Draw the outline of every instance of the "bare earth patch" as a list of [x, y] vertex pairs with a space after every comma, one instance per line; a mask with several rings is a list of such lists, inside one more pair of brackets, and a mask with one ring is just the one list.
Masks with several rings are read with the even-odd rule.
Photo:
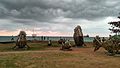
[[119, 57], [113, 56], [108, 56], [105, 54], [105, 50], [101, 48], [99, 51], [95, 52], [93, 52], [93, 48], [92, 45], [88, 45], [87, 47], [77, 48], [78, 47], [74, 47], [73, 46], [72, 51], [63, 51], [60, 50], [59, 51], [60, 47], [48, 47], [44, 50], [28, 51], [18, 51], [4, 52], [0, 52], [0, 68], [120, 68], [120, 57], [118, 56]]

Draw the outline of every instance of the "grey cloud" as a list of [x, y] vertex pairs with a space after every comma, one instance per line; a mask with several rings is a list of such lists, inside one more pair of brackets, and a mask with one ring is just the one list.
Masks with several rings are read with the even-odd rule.
[[19, 28], [18, 25], [19, 24], [15, 24], [8, 23], [4, 24], [1, 24], [0, 26], [0, 30], [11, 31], [15, 31]]
[[[75, 19], [80, 18], [91, 20], [92, 20], [105, 17], [110, 16], [114, 16], [118, 15], [118, 14], [120, 10], [119, 4], [120, 2], [119, 0], [113, 0], [115, 1], [111, 0], [0, 0], [0, 18], [9, 18], [13, 17], [14, 18], [24, 20], [22, 19], [32, 20], [30, 19], [35, 20], [41, 22], [48, 22], [52, 19], [62, 16], [66, 18], [71, 18]], [[16, 23], [19, 22], [18, 23], [21, 21], [15, 21]], [[23, 23], [27, 22], [29, 21], [25, 21]]]
[[[68, 18], [77, 18], [90, 19], [94, 19], [102, 17], [113, 16], [117, 15], [119, 12], [120, 7], [118, 7], [120, 2], [119, 0], [113, 0], [115, 1], [111, 0], [1, 0], [0, 3], [2, 3], [3, 7], [2, 9], [1, 7], [1, 12], [0, 14], [4, 14], [3, 18], [6, 14], [6, 17], [12, 17], [10, 16], [17, 18], [30, 19], [34, 19], [40, 21], [48, 21], [53, 18], [61, 16]], [[5, 13], [2, 13], [3, 12]]]
[[[83, 27], [83, 31], [86, 31], [87, 34], [88, 32], [92, 34], [94, 32], [98, 32], [105, 33], [107, 30], [107, 27], [106, 26], [102, 25], [101, 25], [97, 27], [106, 27], [106, 28], [104, 28], [105, 31], [102, 30], [104, 29], [102, 28], [92, 27], [92, 24], [96, 24], [97, 22], [98, 26], [99, 24], [100, 23], [104, 24], [108, 22], [106, 22], [102, 21], [106, 19], [105, 17], [111, 16], [109, 17], [114, 17], [118, 16], [118, 14], [120, 10], [120, 0], [0, 0], [0, 19], [6, 19], [5, 21], [0, 21], [0, 26], [0, 30], [17, 31], [18, 29], [22, 29], [22, 25], [23, 26], [27, 29], [31, 31], [32, 31], [35, 26], [36, 30], [37, 31], [41, 31], [46, 32], [50, 31], [57, 32], [68, 32], [72, 33], [73, 30], [75, 26], [79, 24], [80, 25]], [[2, 25], [1, 23], [2, 22]]]
[[[35, 24], [36, 22], [36, 21], [29, 19], [12, 19], [13, 24], [14, 23], [17, 23], [22, 24], [23, 23], [27, 25], [28, 23], [28, 25], [32, 25]], [[33, 24], [32, 24], [32, 23], [33, 23]]]

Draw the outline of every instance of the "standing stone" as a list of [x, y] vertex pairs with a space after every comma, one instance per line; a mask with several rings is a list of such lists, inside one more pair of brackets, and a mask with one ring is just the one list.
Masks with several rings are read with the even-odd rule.
[[74, 32], [74, 36], [73, 34], [75, 45], [79, 47], [82, 46], [83, 46], [84, 42], [83, 39], [83, 35], [81, 27], [78, 25], [79, 26], [75, 27]]
[[26, 32], [24, 31], [20, 31], [19, 35], [17, 37], [16, 44], [17, 45], [13, 47], [13, 49], [20, 48], [29, 48], [29, 46], [27, 45]]

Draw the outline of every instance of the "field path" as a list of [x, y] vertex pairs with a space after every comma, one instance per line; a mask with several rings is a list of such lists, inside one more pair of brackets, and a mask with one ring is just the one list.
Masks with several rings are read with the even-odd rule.
[[[21, 51], [18, 50], [14, 51], [0, 52], [0, 54], [11, 54], [18, 53], [16, 54], [21, 53], [35, 53], [48, 52], [56, 52], [60, 53], [58, 52], [71, 53], [84, 53], [91, 52], [87, 49], [91, 49], [89, 48], [71, 48], [74, 50], [70, 51], [66, 51], [58, 50], [61, 48], [57, 47], [51, 47], [49, 48], [45, 49], [47, 50], [43, 50], [31, 51], [32, 50], [25, 51], [19, 50]], [[91, 50], [92, 53], [92, 48]]]
[[[37, 66], [43, 68], [42, 66], [48, 64], [46, 65], [50, 64], [49, 65], [48, 67], [43, 67], [46, 68], [68, 68], [66, 67], [73, 68], [81, 68], [79, 67], [84, 68], [120, 68], [120, 56], [109, 56], [105, 54], [105, 51], [102, 47], [99, 51], [95, 52], [94, 53], [93, 48], [87, 47], [83, 48], [79, 48], [73, 47], [72, 49], [74, 50], [70, 51], [64, 51], [58, 50], [61, 48], [57, 47], [48, 47], [48, 48], [44, 50], [30, 51], [31, 50], [25, 51], [21, 51], [23, 50], [17, 51], [12, 51], [4, 52], [0, 52], [1, 60], [0, 58], [1, 62], [5, 61], [4, 62], [11, 64], [9, 63], [13, 64], [17, 64], [16, 63], [21, 66], [23, 66], [19, 68], [32, 68], [31, 66]], [[58, 67], [56, 67], [52, 64], [55, 64], [60, 67]], [[9, 62], [7, 61], [10, 60]], [[60, 66], [65, 66], [63, 67]], [[38, 67], [34, 67], [36, 68]], [[27, 62], [24, 62], [25, 61]], [[70, 63], [71, 62], [73, 63]], [[29, 67], [26, 67], [27, 66]], [[72, 67], [73, 66], [75, 67]]]
[[0, 52], [0, 54], [11, 54], [18, 53], [16, 54], [21, 53], [34, 53], [47, 52], [61, 52], [63, 51], [55, 50], [46, 50], [42, 51], [17, 51], [5, 52]]

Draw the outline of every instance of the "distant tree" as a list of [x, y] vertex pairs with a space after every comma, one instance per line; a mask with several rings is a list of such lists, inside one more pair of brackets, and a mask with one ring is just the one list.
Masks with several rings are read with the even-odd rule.
[[[113, 32], [111, 33], [116, 33], [114, 34], [119, 35], [120, 33], [120, 21], [114, 21], [107, 23], [113, 26], [110, 26], [112, 27], [108, 29], [111, 31]], [[117, 17], [120, 19], [120, 16]]]

